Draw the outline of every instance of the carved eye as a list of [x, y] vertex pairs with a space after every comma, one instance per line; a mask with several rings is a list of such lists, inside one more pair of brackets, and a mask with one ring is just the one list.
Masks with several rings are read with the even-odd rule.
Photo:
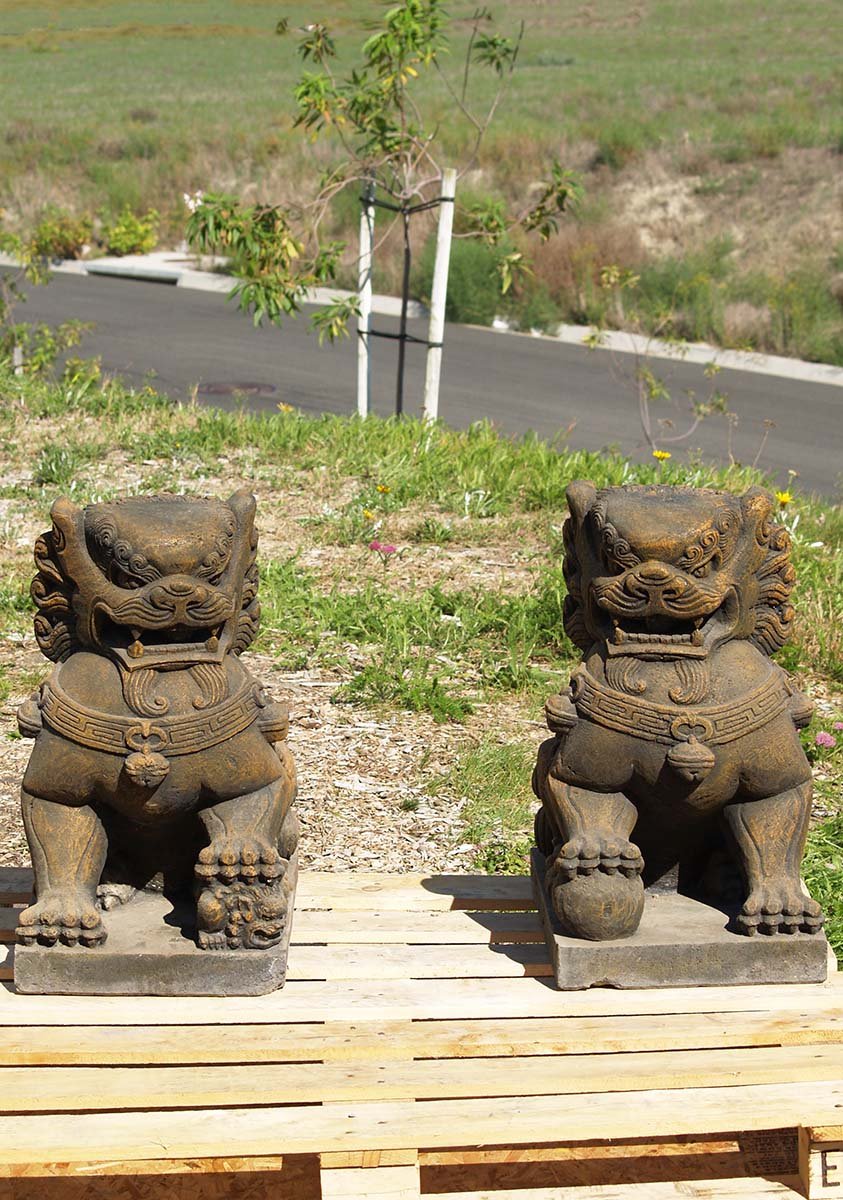
[[707, 561], [691, 569], [691, 574], [697, 578], [704, 578], [710, 575], [713, 570], [719, 565], [715, 561], [715, 556]]

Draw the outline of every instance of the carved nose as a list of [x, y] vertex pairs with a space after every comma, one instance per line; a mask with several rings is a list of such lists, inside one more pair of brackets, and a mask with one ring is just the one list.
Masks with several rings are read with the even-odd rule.
[[636, 569], [635, 574], [642, 583], [646, 585], [663, 585], [673, 577], [673, 572], [663, 564], [656, 561], [649, 561], [642, 564]]
[[167, 589], [172, 595], [181, 596], [186, 596], [192, 594], [196, 590], [196, 585], [191, 579], [187, 578], [174, 577], [167, 580]]

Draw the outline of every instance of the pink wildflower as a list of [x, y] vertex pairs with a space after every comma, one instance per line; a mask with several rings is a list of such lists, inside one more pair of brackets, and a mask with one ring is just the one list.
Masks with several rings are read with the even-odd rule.
[[839, 731], [843, 731], [843, 722], [838, 721], [833, 723], [833, 729]]
[[836, 746], [836, 740], [833, 735], [825, 731], [821, 731], [815, 735], [815, 745], [826, 748], [832, 748]]

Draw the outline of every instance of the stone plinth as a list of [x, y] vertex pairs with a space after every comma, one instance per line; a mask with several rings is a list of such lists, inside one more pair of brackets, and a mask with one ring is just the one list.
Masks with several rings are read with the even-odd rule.
[[[18, 945], [15, 951], [14, 978], [17, 992], [36, 994], [199, 996], [261, 995], [284, 986], [295, 893], [291, 891], [288, 915], [282, 941], [267, 949], [202, 950], [195, 944], [196, 906], [185, 902], [175, 905], [158, 893], [140, 892], [126, 904], [107, 913], [108, 937], [104, 945], [89, 947]], [[295, 860], [290, 867], [295, 884]]]
[[632, 937], [594, 942], [563, 934], [545, 887], [545, 858], [534, 848], [532, 855], [532, 880], [558, 987], [563, 990], [579, 990], [597, 986], [635, 988], [824, 982], [828, 973], [828, 944], [823, 932], [749, 936], [729, 931], [730, 913], [674, 892], [647, 892], [640, 925]]

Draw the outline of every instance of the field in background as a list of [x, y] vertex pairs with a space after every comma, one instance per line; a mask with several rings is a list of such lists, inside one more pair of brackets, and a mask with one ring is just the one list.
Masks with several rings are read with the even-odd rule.
[[[560, 319], [593, 320], [843, 363], [843, 210], [841, 204], [843, 93], [838, 47], [843, 39], [843, 12], [837, 0], [711, 0], [703, 7], [688, 0], [597, 0], [585, 4], [514, 0], [494, 7], [502, 29], [527, 21], [519, 71], [478, 165], [462, 183], [462, 196], [499, 195], [523, 202], [553, 156], [582, 172], [588, 195], [581, 211], [534, 260], [534, 274], [507, 303], [521, 326], [547, 326]], [[179, 240], [184, 190], [223, 188], [248, 196], [285, 200], [303, 195], [332, 156], [330, 145], [312, 146], [291, 129], [291, 88], [299, 70], [293, 39], [279, 40], [272, 31], [280, 14], [294, 26], [319, 18], [329, 21], [342, 48], [360, 44], [364, 22], [380, 12], [375, 0], [282, 5], [273, 0], [142, 0], [132, 4], [99, 0], [0, 0], [0, 61], [6, 101], [0, 148], [0, 201], [11, 225], [32, 225], [48, 205], [107, 218], [125, 207], [160, 210], [164, 242]], [[425, 104], [457, 158], [466, 140], [441, 85], [426, 88]], [[462, 243], [455, 262], [467, 295], [494, 288], [494, 272]], [[636, 272], [641, 281], [619, 301], [599, 286], [601, 269], [609, 264]], [[398, 267], [397, 247], [385, 247], [376, 286], [395, 289]], [[333, 213], [335, 231], [349, 233], [355, 226], [354, 198], [347, 197]], [[419, 219], [414, 235], [420, 250], [430, 229]], [[449, 7], [458, 19], [474, 7], [458, 0]], [[422, 263], [415, 285], [423, 294], [427, 276]], [[492, 291], [480, 313], [499, 302]], [[450, 315], [464, 317], [456, 296]]]
[[[225, 496], [244, 483], [257, 494], [261, 549], [262, 631], [249, 657], [256, 672], [292, 703], [291, 742], [299, 764], [304, 861], [321, 869], [524, 871], [535, 804], [528, 784], [537, 746], [547, 734], [541, 715], [545, 696], [565, 685], [578, 656], [562, 629], [561, 526], [566, 482], [589, 476], [599, 485], [656, 480], [743, 490], [760, 476], [747, 468], [718, 471], [676, 461], [635, 466], [622, 459], [551, 447], [532, 437], [512, 441], [481, 424], [461, 433], [412, 421], [303, 416], [294, 411], [261, 417], [172, 404], [148, 391], [132, 393], [82, 377], [60, 385], [26, 381], [0, 372], [0, 679], [0, 864], [25, 855], [16, 791], [30, 748], [16, 736], [14, 710], [48, 671], [32, 634], [32, 547], [58, 494], [69, 494], [81, 503], [128, 494], [171, 490]], [[793, 530], [799, 587], [794, 637], [779, 659], [817, 703], [815, 719], [802, 735], [815, 775], [815, 824], [806, 871], [831, 920], [831, 934], [843, 950], [843, 734], [835, 725], [843, 721], [843, 510], [795, 495], [778, 514]], [[373, 540], [393, 550], [371, 550]]]

